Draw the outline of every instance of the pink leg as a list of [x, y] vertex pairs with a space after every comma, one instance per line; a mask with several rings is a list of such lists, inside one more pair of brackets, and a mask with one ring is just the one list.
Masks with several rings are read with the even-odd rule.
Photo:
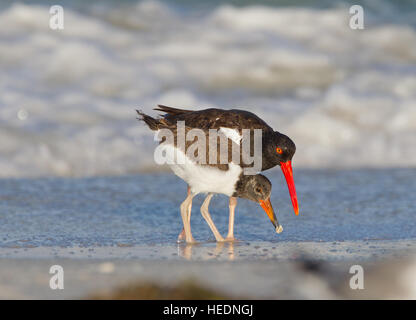
[[[184, 241], [185, 239], [185, 229], [183, 228], [178, 237], [177, 241], [178, 243]], [[190, 188], [188, 185], [187, 192], [188, 197], [191, 193]], [[191, 211], [192, 207], [192, 201], [190, 205], [189, 211]], [[188, 222], [190, 222], [190, 218], [191, 214], [189, 214], [188, 218]]]
[[204, 218], [208, 224], [215, 237], [217, 242], [221, 242], [225, 240], [223, 238], [217, 229], [209, 213], [208, 209], [210, 201], [213, 195], [213, 193], [209, 193], [206, 198], [201, 207], [201, 213]]
[[180, 206], [180, 210], [183, 223], [185, 232], [185, 240], [187, 244], [190, 243], [195, 243], [195, 239], [192, 237], [190, 221], [189, 217], [190, 215], [190, 210], [193, 196], [192, 192], [182, 203]]
[[228, 241], [233, 241], [235, 240], [234, 235], [234, 222], [235, 208], [237, 204], [237, 198], [235, 197], [230, 197], [229, 202], [229, 227], [227, 236], [225, 240]]

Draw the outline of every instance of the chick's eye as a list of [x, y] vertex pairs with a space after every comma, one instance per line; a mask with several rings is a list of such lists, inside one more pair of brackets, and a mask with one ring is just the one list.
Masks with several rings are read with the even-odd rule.
[[261, 193], [262, 189], [260, 188], [256, 188], [256, 190], [254, 190], [258, 193]]
[[284, 151], [280, 148], [278, 147], [277, 146], [276, 151], [278, 154], [282, 154], [283, 152]]

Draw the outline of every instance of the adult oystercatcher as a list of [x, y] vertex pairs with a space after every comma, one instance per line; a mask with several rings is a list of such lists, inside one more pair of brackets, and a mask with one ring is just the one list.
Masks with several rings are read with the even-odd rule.
[[[194, 129], [200, 129], [207, 132], [213, 129], [218, 130], [229, 139], [230, 144], [241, 142], [242, 129], [260, 129], [262, 133], [261, 170], [266, 170], [277, 165], [281, 167], [287, 182], [296, 216], [299, 210], [292, 170], [291, 161], [296, 149], [295, 145], [291, 139], [285, 135], [275, 131], [261, 119], [251, 112], [240, 110], [207, 109], [196, 111], [179, 109], [160, 105], [153, 110], [165, 112], [162, 118], [155, 119], [137, 110], [142, 119], [152, 130], [169, 129], [173, 131], [175, 136], [172, 144], [164, 144], [167, 152], [170, 147], [176, 152], [181, 152], [177, 146], [177, 124], [182, 121], [188, 131]], [[279, 234], [283, 230], [277, 221], [270, 200], [271, 183], [263, 176], [258, 174], [248, 176], [243, 174], [244, 163], [235, 164], [231, 160], [231, 153], [228, 157], [230, 161], [226, 164], [216, 163], [212, 165], [201, 165], [188, 159], [185, 154], [189, 144], [182, 150], [183, 164], [171, 163], [171, 167], [176, 174], [188, 183], [188, 196], [181, 205], [181, 211], [184, 227], [178, 238], [178, 242], [184, 238], [188, 242], [193, 242], [190, 226], [190, 215], [193, 196], [201, 192], [209, 193], [201, 208], [201, 212], [212, 230], [217, 241], [224, 241], [212, 221], [208, 212], [208, 205], [214, 193], [223, 193], [230, 197], [229, 204], [230, 214], [228, 235], [225, 240], [234, 240], [233, 229], [235, 207], [237, 203], [236, 196], [260, 202]]]

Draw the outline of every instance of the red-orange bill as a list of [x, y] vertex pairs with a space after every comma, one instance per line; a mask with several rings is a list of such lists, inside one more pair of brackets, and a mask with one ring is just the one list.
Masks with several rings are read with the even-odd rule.
[[294, 180], [293, 175], [293, 171], [291, 163], [291, 161], [286, 161], [288, 162], [281, 162], [281, 168], [285, 177], [288, 187], [293, 207], [296, 215], [300, 214], [299, 213], [299, 209]]
[[275, 228], [277, 233], [283, 232], [282, 231], [283, 229], [278, 222], [273, 209], [272, 204], [271, 206], [270, 198], [266, 199], [268, 200], [260, 200], [260, 202], [259, 202], [261, 206], [267, 214], [272, 223]]

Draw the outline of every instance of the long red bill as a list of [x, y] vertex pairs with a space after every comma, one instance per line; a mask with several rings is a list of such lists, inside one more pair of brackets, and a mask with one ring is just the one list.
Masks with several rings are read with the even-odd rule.
[[281, 162], [281, 168], [285, 177], [288, 187], [293, 207], [296, 215], [300, 214], [299, 213], [299, 209], [294, 180], [293, 175], [293, 171], [290, 159], [289, 161], [285, 162]]

